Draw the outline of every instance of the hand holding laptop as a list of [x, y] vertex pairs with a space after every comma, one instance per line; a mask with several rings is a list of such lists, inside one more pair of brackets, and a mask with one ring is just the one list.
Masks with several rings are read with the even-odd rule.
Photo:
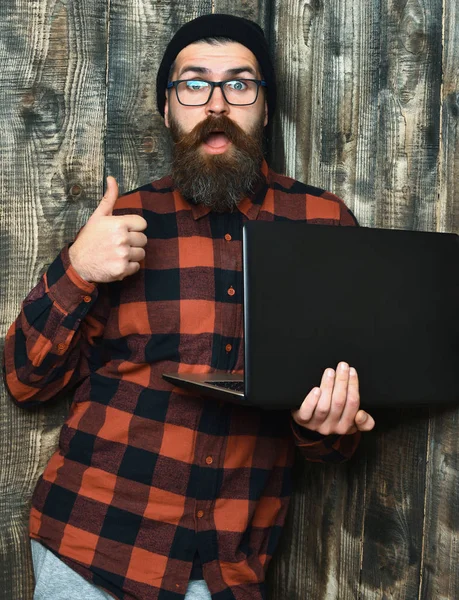
[[359, 381], [356, 370], [352, 368], [346, 362], [340, 362], [336, 371], [332, 369], [326, 369], [322, 377], [320, 388], [315, 388], [307, 395], [299, 409], [292, 411], [292, 416], [296, 423], [301, 426], [324, 435], [337, 434], [343, 435], [355, 433], [357, 431], [370, 431], [375, 425], [374, 419], [366, 412], [360, 409]]

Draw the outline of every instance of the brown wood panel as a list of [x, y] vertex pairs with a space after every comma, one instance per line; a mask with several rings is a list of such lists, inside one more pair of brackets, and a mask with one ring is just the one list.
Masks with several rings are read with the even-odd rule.
[[168, 173], [170, 157], [170, 148], [168, 132], [156, 108], [156, 73], [165, 49], [172, 36], [181, 25], [199, 15], [212, 12], [212, 0], [195, 0], [184, 3], [177, 0], [165, 2], [152, 2], [148, 0], [111, 0], [110, 9], [107, 133], [106, 138], [106, 172], [116, 177], [121, 191], [128, 191]]
[[[103, 137], [105, 125], [106, 17], [105, 3], [94, 0], [64, 3], [45, 0], [31, 4], [25, 0], [5, 0], [0, 5], [0, 136], [0, 202], [1, 206], [0, 255], [0, 334], [2, 341], [10, 323], [14, 320], [22, 300], [60, 249], [86, 220], [102, 191], [103, 159]], [[65, 402], [34, 411], [20, 410], [8, 399], [2, 382], [0, 386], [1, 415], [0, 424], [1, 459], [0, 464], [0, 564], [1, 597], [7, 600], [32, 598], [32, 575], [26, 529], [30, 496], [37, 479], [55, 446], [59, 429], [67, 409]]]

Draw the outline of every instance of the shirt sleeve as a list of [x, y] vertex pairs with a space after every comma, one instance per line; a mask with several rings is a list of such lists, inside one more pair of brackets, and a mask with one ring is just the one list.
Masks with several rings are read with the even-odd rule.
[[358, 446], [361, 438], [361, 432], [357, 432], [349, 435], [339, 435], [335, 434], [326, 436], [300, 426], [290, 417], [291, 426], [295, 443], [305, 458], [310, 461], [315, 462], [325, 462], [338, 463], [343, 462], [351, 458]]
[[63, 390], [74, 385], [89, 373], [88, 364], [92, 349], [97, 339], [102, 336], [106, 320], [107, 311], [102, 309], [99, 290], [97, 286], [82, 279], [71, 265], [68, 252], [69, 246], [66, 246], [50, 266], [37, 285], [29, 294], [23, 302], [20, 313], [9, 329], [6, 337], [3, 359], [3, 374], [9, 394], [18, 405], [29, 407], [47, 400]]

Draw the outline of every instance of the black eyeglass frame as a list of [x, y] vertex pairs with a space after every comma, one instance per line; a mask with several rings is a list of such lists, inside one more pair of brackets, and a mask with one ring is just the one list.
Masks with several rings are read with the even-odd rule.
[[[233, 106], [249, 106], [255, 104], [258, 99], [260, 87], [267, 87], [266, 81], [262, 80], [242, 78], [232, 78], [227, 80], [217, 82], [200, 79], [185, 79], [172, 81], [167, 84], [167, 90], [175, 88], [177, 100], [182, 106], [191, 106], [193, 107], [204, 106], [211, 100], [215, 87], [220, 87], [224, 98], [227, 103]], [[247, 81], [257, 83], [257, 92], [254, 101], [250, 103], [238, 104], [228, 101], [223, 87], [225, 84], [234, 81]], [[180, 100], [178, 92], [178, 85], [181, 83], [190, 81], [199, 81], [210, 85], [211, 87], [208, 99], [204, 103], [198, 104], [185, 104]]]

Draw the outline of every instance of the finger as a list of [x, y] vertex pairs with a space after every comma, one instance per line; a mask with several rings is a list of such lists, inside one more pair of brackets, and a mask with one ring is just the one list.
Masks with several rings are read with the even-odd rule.
[[347, 396], [349, 379], [349, 365], [345, 362], [340, 362], [337, 367], [332, 395], [330, 411], [330, 416], [335, 424], [339, 421], [346, 405]]
[[107, 187], [106, 191], [94, 213], [100, 216], [108, 216], [112, 215], [114, 206], [119, 195], [119, 191], [117, 182], [115, 178], [111, 176], [107, 176]]
[[321, 389], [316, 387], [306, 396], [299, 409], [295, 411], [292, 411], [292, 415], [295, 421], [301, 425], [304, 425], [311, 420], [321, 394]]
[[129, 262], [126, 267], [123, 277], [121, 279], [126, 278], [124, 277], [130, 276], [136, 273], [140, 270], [140, 266], [139, 262]]
[[359, 410], [355, 418], [355, 425], [359, 431], [369, 431], [373, 429], [375, 425], [375, 422], [372, 416], [362, 410]]
[[148, 241], [148, 239], [146, 235], [140, 232], [134, 232], [130, 231], [128, 234], [128, 243], [131, 247], [142, 248], [146, 246]]
[[320, 386], [321, 394], [313, 415], [311, 421], [313, 425], [320, 425], [328, 417], [330, 409], [335, 376], [335, 372], [332, 368], [324, 370]]
[[147, 226], [146, 220], [142, 217], [134, 214], [129, 214], [131, 215], [126, 215], [115, 217], [124, 223], [123, 224], [127, 227], [128, 231], [133, 232], [141, 232], [145, 230]]
[[354, 424], [356, 415], [359, 410], [360, 404], [359, 382], [357, 372], [355, 368], [351, 367], [349, 370], [349, 379], [347, 391], [347, 397], [346, 404], [340, 419], [340, 426], [344, 427], [352, 427]]
[[145, 258], [145, 250], [142, 248], [130, 248], [129, 253], [129, 262], [140, 262], [144, 260]]

